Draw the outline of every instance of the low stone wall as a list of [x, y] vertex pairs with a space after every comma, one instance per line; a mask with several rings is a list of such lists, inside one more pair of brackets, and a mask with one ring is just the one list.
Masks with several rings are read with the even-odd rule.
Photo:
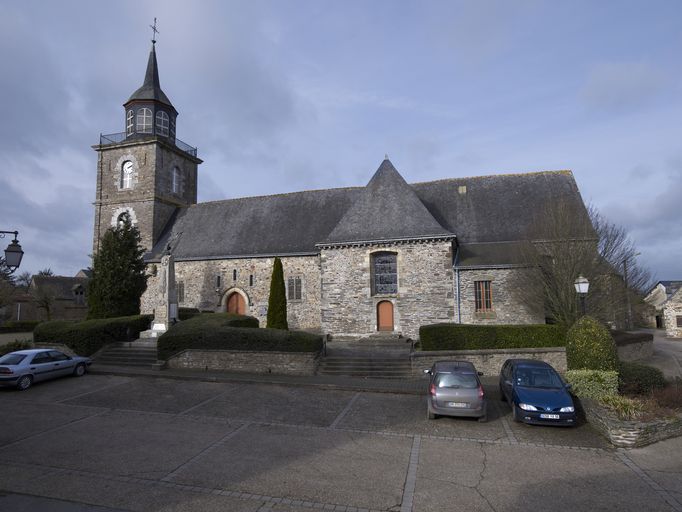
[[567, 369], [565, 348], [561, 347], [544, 348], [504, 349], [469, 350], [455, 351], [441, 351], [413, 352], [412, 357], [412, 367], [413, 375], [422, 375], [422, 370], [429, 368], [437, 361], [446, 360], [464, 360], [472, 362], [477, 370], [488, 376], [498, 375], [506, 359], [518, 358], [540, 360], [547, 362], [559, 372], [564, 373]]
[[319, 353], [301, 352], [268, 352], [246, 351], [216, 350], [204, 350], [188, 349], [170, 358], [167, 362], [167, 368], [184, 369], [191, 369], [229, 371], [249, 373], [295, 375], [314, 375], [319, 361]]
[[682, 415], [672, 418], [662, 419], [646, 422], [621, 420], [594, 400], [582, 398], [580, 402], [587, 421], [614, 445], [618, 447], [631, 448], [645, 446], [666, 439], [682, 435]]
[[654, 349], [653, 344], [653, 335], [642, 332], [633, 333], [627, 332], [617, 331], [612, 333], [617, 349], [619, 359], [625, 362], [642, 360], [652, 358]]

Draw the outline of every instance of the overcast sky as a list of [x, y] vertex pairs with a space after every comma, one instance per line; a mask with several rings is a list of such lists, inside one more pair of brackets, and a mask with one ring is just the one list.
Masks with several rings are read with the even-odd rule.
[[682, 2], [678, 0], [606, 1], [320, 1], [63, 1], [0, 0], [0, 230], [18, 230], [25, 255], [20, 270], [35, 272], [47, 266], [60, 275], [71, 275], [90, 264], [95, 198], [96, 154], [91, 148], [102, 134], [124, 131], [123, 103], [142, 83], [149, 51], [153, 18], [158, 17], [157, 53], [162, 87], [179, 112], [177, 137], [200, 149], [199, 201], [311, 189], [365, 185], [387, 153], [407, 182], [501, 173], [572, 169], [585, 202], [594, 204], [609, 220], [628, 229], [642, 254], [638, 259], [659, 279], [682, 279]]

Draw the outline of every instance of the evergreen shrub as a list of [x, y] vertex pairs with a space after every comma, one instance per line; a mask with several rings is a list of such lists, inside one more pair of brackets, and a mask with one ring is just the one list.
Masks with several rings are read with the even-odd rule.
[[297, 352], [319, 352], [322, 347], [322, 336], [305, 332], [265, 328], [258, 328], [258, 320], [254, 317], [225, 313], [201, 314], [200, 315], [174, 325], [158, 339], [158, 358], [164, 360], [186, 349]]
[[657, 389], [661, 389], [667, 385], [663, 373], [658, 369], [644, 364], [629, 362], [621, 362], [619, 365], [619, 389], [621, 393], [630, 394], [640, 394], [649, 393]]
[[602, 396], [618, 394], [619, 379], [618, 372], [612, 371], [588, 370], [568, 370], [565, 375], [566, 381], [572, 385], [572, 393], [581, 398], [590, 398], [599, 400]]
[[282, 264], [280, 258], [275, 258], [273, 268], [268, 305], [267, 320], [267, 327], [277, 329], [288, 329], [286, 294]]
[[43, 322], [34, 330], [34, 340], [36, 344], [47, 343], [60, 343], [66, 345], [79, 355], [90, 356], [109, 343], [121, 341], [127, 341], [129, 336], [133, 339], [138, 338], [140, 332], [147, 329], [153, 317], [149, 315], [135, 315], [124, 317], [90, 320], [80, 322], [58, 321]]
[[199, 309], [195, 308], [180, 307], [178, 310], [178, 319], [181, 321], [189, 319], [202, 313]]
[[11, 333], [32, 332], [35, 328], [40, 322], [38, 321], [11, 321], [3, 323], [0, 327], [0, 333]]
[[565, 345], [565, 329], [559, 325], [536, 324], [522, 325], [478, 325], [442, 323], [420, 326], [420, 348], [425, 351], [454, 350], [503, 349], [520, 348], [560, 347]]
[[11, 352], [22, 350], [30, 349], [34, 348], [34, 344], [29, 340], [17, 340], [0, 346], [0, 356], [4, 355]]
[[618, 358], [615, 344], [608, 330], [594, 318], [585, 315], [577, 321], [569, 330], [566, 337], [566, 349], [567, 365], [569, 370], [586, 369], [612, 371], [618, 371]]

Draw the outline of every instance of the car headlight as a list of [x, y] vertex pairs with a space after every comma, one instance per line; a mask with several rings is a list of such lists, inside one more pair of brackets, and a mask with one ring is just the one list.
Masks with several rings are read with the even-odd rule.
[[523, 410], [530, 411], [537, 411], [537, 409], [535, 406], [523, 403], [519, 403], [519, 407]]
[[575, 410], [573, 406], [568, 406], [570, 407], [562, 407], [559, 412], [566, 413], [571, 413], [575, 411]]

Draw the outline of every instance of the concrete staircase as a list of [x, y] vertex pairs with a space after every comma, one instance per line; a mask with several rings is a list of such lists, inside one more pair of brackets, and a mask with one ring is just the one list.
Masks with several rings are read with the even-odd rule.
[[317, 370], [317, 375], [336, 376], [345, 376], [382, 379], [403, 379], [412, 378], [412, 367], [410, 357], [411, 341], [393, 334], [389, 335], [382, 333], [358, 340], [335, 340], [327, 343], [326, 353], [322, 358]]
[[143, 367], [150, 368], [157, 364], [157, 355], [156, 340], [145, 339], [141, 339], [133, 342], [121, 342], [108, 345], [93, 358], [94, 363], [98, 365]]

